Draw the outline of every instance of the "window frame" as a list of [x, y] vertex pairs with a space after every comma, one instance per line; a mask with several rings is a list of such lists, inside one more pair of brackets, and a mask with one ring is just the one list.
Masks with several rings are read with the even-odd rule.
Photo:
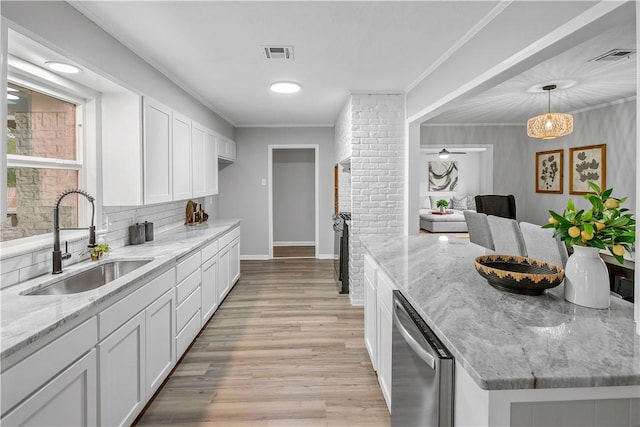
[[[79, 187], [87, 191], [95, 197], [96, 212], [95, 223], [99, 227], [102, 210], [101, 197], [97, 194], [98, 184], [96, 175], [89, 173], [88, 166], [95, 165], [100, 159], [86, 159], [87, 153], [93, 152], [98, 153], [98, 135], [92, 135], [85, 130], [89, 128], [97, 129], [98, 119], [96, 108], [88, 108], [89, 104], [100, 104], [100, 97], [99, 93], [20, 59], [8, 55], [7, 82], [18, 85], [76, 105], [76, 160], [72, 160], [10, 154], [6, 154], [0, 167], [0, 173], [5, 177], [8, 168], [15, 167], [24, 168], [78, 170]], [[41, 243], [44, 247], [51, 243], [51, 237], [49, 233], [36, 235], [0, 242], [0, 249], [11, 247], [16, 249], [24, 244], [26, 250], [34, 244]], [[90, 223], [91, 205], [85, 198], [79, 198], [78, 209], [78, 227], [88, 227]], [[6, 203], [6, 193], [7, 183], [4, 179], [3, 190], [5, 196], [2, 202], [3, 210], [7, 210]], [[76, 235], [83, 236], [85, 232], [66, 233], [69, 239], [74, 239]], [[7, 213], [3, 212], [3, 222]], [[5, 116], [5, 122], [8, 117], [8, 110]], [[6, 146], [6, 139], [1, 143]], [[89, 110], [97, 114], [89, 114]]]

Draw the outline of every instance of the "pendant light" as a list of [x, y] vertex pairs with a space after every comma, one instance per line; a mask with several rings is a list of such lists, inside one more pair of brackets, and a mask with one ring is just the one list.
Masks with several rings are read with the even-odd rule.
[[536, 116], [529, 119], [527, 123], [527, 136], [540, 139], [552, 139], [564, 136], [573, 132], [573, 116], [569, 114], [559, 113], [552, 113], [550, 106], [550, 92], [558, 87], [555, 85], [547, 85], [542, 87], [543, 90], [548, 91], [548, 113]]

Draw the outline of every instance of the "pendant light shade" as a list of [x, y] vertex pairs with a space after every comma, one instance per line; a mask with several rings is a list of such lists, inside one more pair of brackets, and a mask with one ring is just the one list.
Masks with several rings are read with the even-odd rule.
[[552, 139], [564, 136], [573, 132], [573, 116], [569, 114], [559, 113], [552, 113], [550, 107], [550, 92], [558, 86], [555, 85], [544, 86], [542, 89], [548, 91], [549, 97], [549, 108], [547, 113], [530, 118], [527, 123], [527, 134], [529, 137], [541, 139]]

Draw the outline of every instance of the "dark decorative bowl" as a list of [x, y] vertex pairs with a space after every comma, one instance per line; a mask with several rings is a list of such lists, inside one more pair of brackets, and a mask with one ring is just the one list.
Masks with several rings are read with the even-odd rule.
[[490, 285], [500, 290], [525, 295], [542, 295], [545, 290], [559, 285], [564, 280], [564, 269], [556, 265], [532, 258], [508, 255], [486, 255], [475, 258], [475, 267], [479, 274], [488, 280]]

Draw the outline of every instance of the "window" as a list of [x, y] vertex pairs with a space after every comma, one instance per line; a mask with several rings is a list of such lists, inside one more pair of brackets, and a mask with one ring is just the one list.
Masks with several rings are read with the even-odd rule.
[[[69, 188], [78, 188], [81, 180], [82, 163], [80, 154], [81, 148], [78, 129], [81, 124], [81, 104], [68, 101], [29, 87], [10, 82], [8, 86], [7, 131], [7, 219], [0, 224], [1, 241], [12, 240], [51, 232], [53, 227], [52, 209], [59, 194]], [[61, 227], [78, 227], [79, 207], [77, 195], [70, 195], [63, 200], [60, 210]]]

